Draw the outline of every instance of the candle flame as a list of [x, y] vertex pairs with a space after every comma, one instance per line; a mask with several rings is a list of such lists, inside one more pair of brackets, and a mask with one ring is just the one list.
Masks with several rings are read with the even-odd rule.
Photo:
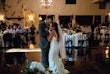
[[33, 44], [30, 44], [29, 47], [29, 49], [34, 49], [35, 48]]

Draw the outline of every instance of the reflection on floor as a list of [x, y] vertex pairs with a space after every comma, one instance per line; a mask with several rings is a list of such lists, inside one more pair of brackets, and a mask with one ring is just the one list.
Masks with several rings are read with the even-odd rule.
[[105, 47], [97, 46], [99, 47], [92, 47], [91, 56], [87, 57], [85, 61], [85, 59], [81, 60], [80, 58], [76, 61], [72, 63], [70, 61], [70, 64], [66, 64], [66, 68], [70, 71], [70, 74], [110, 74], [110, 63], [109, 59], [105, 59], [104, 53]]

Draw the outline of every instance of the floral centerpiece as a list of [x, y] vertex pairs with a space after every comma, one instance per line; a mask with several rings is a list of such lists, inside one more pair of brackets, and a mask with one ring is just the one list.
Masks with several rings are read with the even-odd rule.
[[21, 70], [21, 74], [51, 74], [48, 69], [49, 68], [44, 67], [40, 62], [32, 61], [30, 64], [28, 60], [26, 60], [26, 66]]

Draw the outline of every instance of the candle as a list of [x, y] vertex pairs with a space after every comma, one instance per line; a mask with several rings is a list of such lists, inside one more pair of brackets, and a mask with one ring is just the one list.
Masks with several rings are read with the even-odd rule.
[[33, 44], [30, 44], [29, 47], [29, 49], [34, 49], [35, 48]]

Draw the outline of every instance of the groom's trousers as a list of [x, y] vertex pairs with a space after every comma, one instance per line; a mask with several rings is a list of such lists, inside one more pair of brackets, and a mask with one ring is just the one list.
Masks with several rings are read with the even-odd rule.
[[41, 49], [42, 51], [42, 64], [47, 67], [49, 66], [48, 56], [49, 52], [49, 49]]
[[43, 38], [42, 37], [39, 43], [40, 49], [41, 47], [41, 52], [42, 56], [41, 57], [41, 61], [43, 65], [48, 67], [49, 66], [48, 57], [50, 46], [50, 42], [47, 41], [47, 39]]

